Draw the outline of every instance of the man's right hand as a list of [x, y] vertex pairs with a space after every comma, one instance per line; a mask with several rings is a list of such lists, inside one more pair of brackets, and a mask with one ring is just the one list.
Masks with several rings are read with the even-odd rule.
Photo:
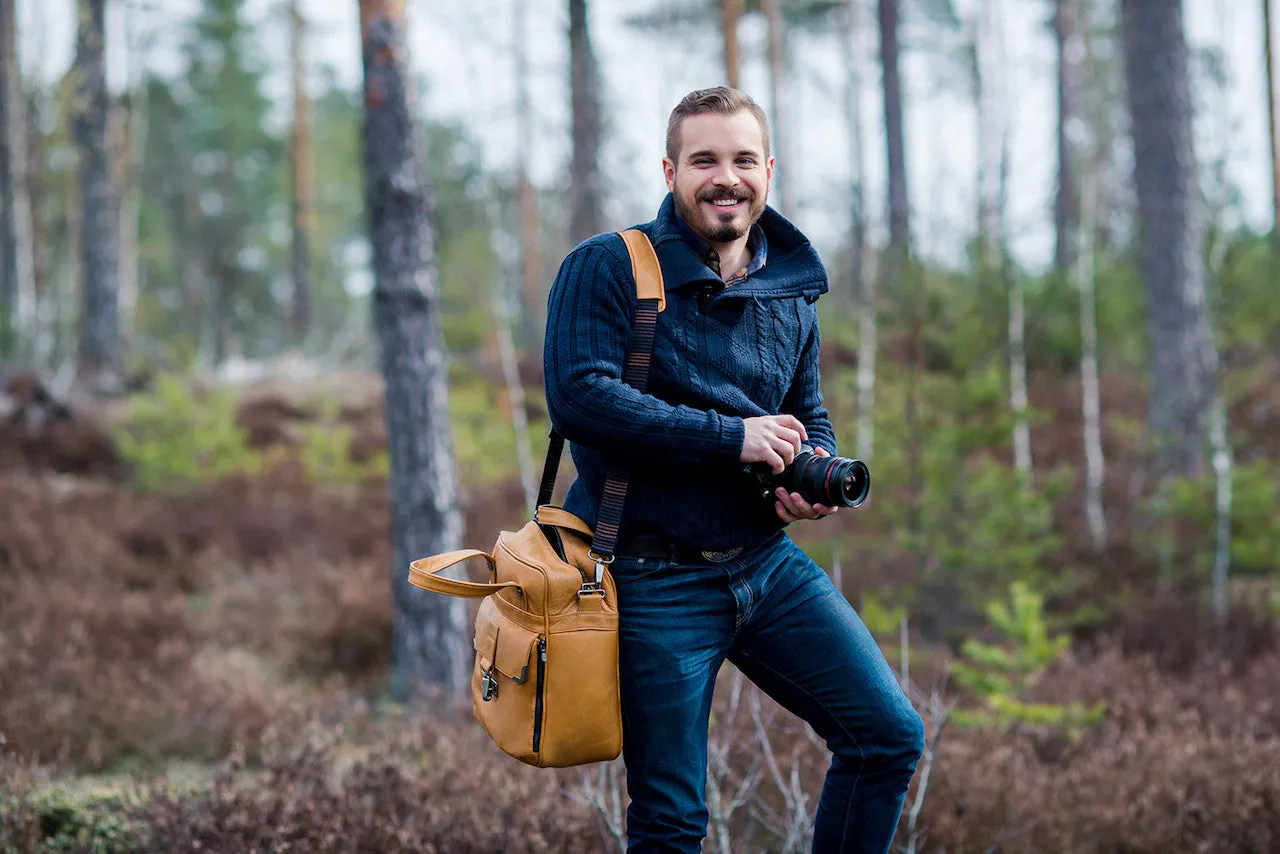
[[807, 440], [807, 432], [802, 422], [790, 414], [744, 418], [745, 437], [739, 460], [744, 463], [766, 463], [775, 474], [780, 474], [799, 452], [802, 441]]

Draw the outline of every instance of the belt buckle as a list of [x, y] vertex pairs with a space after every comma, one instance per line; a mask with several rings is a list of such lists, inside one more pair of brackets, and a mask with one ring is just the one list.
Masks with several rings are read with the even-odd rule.
[[714, 550], [702, 550], [699, 553], [704, 559], [712, 563], [722, 563], [731, 560], [739, 555], [744, 551], [744, 547], [738, 547], [720, 551]]

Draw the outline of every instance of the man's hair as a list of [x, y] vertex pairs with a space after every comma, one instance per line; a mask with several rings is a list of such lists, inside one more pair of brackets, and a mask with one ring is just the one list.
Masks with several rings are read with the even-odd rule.
[[770, 143], [769, 127], [765, 112], [751, 97], [736, 89], [724, 86], [696, 90], [685, 96], [671, 112], [667, 126], [666, 153], [668, 158], [675, 163], [680, 146], [680, 130], [683, 120], [690, 116], [710, 113], [729, 116], [743, 110], [750, 112], [757, 120], [761, 128], [765, 158], [769, 157]]

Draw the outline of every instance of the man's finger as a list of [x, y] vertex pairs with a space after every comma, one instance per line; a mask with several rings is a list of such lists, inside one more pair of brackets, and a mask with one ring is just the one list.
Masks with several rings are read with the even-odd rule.
[[807, 439], [807, 433], [804, 425], [795, 415], [786, 414], [779, 416], [780, 422], [788, 427], [797, 431]]

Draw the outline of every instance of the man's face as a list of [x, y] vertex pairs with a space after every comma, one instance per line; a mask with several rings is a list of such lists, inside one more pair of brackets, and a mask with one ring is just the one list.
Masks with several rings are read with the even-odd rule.
[[764, 210], [773, 168], [773, 158], [765, 156], [763, 134], [759, 123], [751, 112], [744, 110], [728, 115], [708, 113], [686, 117], [680, 124], [681, 143], [676, 162], [664, 157], [664, 171], [679, 215], [695, 232], [712, 245], [731, 243], [745, 236]]

